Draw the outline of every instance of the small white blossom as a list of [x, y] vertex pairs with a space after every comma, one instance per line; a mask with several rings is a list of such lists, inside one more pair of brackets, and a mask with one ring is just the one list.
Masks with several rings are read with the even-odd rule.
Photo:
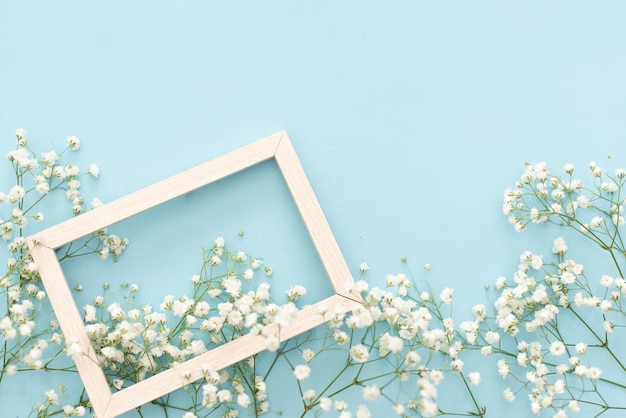
[[305, 364], [301, 364], [303, 365], [298, 365], [295, 367], [293, 372], [297, 380], [302, 380], [306, 379], [310, 376], [311, 370], [309, 366]]
[[100, 173], [100, 171], [97, 165], [95, 164], [90, 164], [89, 169], [88, 167], [87, 173], [94, 177], [94, 178], [98, 178]]
[[373, 384], [374, 385], [367, 386], [363, 388], [363, 392], [362, 393], [363, 399], [369, 401], [373, 401], [379, 398], [381, 392], [377, 385]]
[[68, 136], [66, 141], [67, 141], [68, 146], [73, 150], [77, 150], [80, 146], [80, 139], [75, 136]]
[[441, 291], [440, 295], [440, 299], [442, 303], [446, 304], [450, 304], [452, 300], [453, 289], [446, 287]]
[[479, 384], [481, 380], [481, 376], [479, 372], [472, 372], [468, 374], [468, 379], [472, 385], [477, 385]]

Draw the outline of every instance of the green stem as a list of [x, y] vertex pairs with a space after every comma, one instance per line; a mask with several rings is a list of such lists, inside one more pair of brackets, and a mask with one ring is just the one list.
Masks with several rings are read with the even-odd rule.
[[481, 417], [484, 416], [484, 410], [482, 411], [476, 400], [474, 395], [463, 373], [459, 372], [461, 378], [473, 402], [477, 412], [476, 415]]
[[615, 361], [619, 365], [622, 370], [626, 372], [626, 368], [615, 354], [608, 345], [608, 338], [602, 339], [598, 335], [570, 305], [569, 309], [583, 324], [592, 334], [600, 343], [603, 348], [607, 350], [607, 351]]

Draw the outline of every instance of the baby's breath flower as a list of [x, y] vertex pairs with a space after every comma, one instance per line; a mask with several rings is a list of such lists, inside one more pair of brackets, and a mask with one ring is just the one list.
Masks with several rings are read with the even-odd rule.
[[566, 352], [566, 348], [563, 342], [561, 341], [555, 341], [553, 342], [552, 342], [549, 349], [551, 354], [555, 356], [559, 356], [565, 354]]
[[453, 289], [446, 287], [441, 291], [440, 295], [440, 299], [442, 303], [447, 304], [451, 304], [452, 300]]
[[376, 384], [372, 384], [363, 388], [363, 392], [362, 393], [363, 399], [369, 401], [373, 401], [379, 398], [381, 392], [377, 385]]
[[468, 374], [468, 379], [471, 385], [477, 385], [479, 384], [481, 380], [481, 376], [479, 372], [472, 372]]
[[369, 352], [367, 348], [363, 344], [359, 344], [355, 346], [353, 346], [350, 350], [350, 354], [353, 361], [357, 363], [366, 363], [369, 357]]
[[303, 400], [307, 401], [305, 402], [310, 402], [314, 399], [316, 394], [315, 391], [315, 390], [310, 389], [312, 390], [308, 390], [303, 393]]
[[552, 249], [553, 253], [564, 254], [568, 251], [568, 247], [565, 241], [562, 237], [557, 237], [553, 242], [553, 247]]
[[306, 295], [307, 291], [305, 287], [300, 285], [296, 285], [287, 291], [288, 298], [290, 301], [295, 300], [304, 295]]
[[268, 351], [275, 352], [279, 347], [279, 342], [277, 338], [272, 336], [273, 337], [268, 337], [265, 341], [265, 346]]
[[306, 379], [310, 376], [311, 370], [309, 366], [305, 364], [301, 364], [303, 365], [297, 365], [294, 369], [294, 374], [297, 380], [302, 380]]
[[504, 399], [510, 402], [511, 402], [515, 399], [515, 395], [510, 388], [506, 388], [503, 392], [503, 395]]
[[46, 402], [50, 405], [57, 405], [59, 402], [59, 397], [55, 390], [53, 389], [45, 391]]
[[66, 140], [69, 147], [73, 150], [78, 150], [80, 146], [80, 139], [75, 136], [68, 136]]
[[313, 360], [314, 356], [315, 358], [315, 353], [313, 350], [306, 348], [308, 349], [303, 350], [302, 355], [303, 359], [308, 363]]

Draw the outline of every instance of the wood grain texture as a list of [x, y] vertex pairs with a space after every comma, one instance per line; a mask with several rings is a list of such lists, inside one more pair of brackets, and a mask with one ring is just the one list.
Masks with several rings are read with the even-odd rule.
[[102, 418], [112, 418], [193, 382], [205, 378], [202, 371], [204, 365], [208, 365], [214, 370], [219, 370], [246, 359], [266, 349], [266, 338], [275, 335], [281, 342], [307, 331], [326, 322], [329, 317], [329, 313], [324, 316], [318, 311], [324, 306], [331, 313], [338, 304], [346, 312], [355, 309], [361, 305], [353, 300], [338, 295], [334, 295], [299, 311], [297, 315], [288, 326], [280, 328], [275, 324], [267, 326], [263, 331], [262, 335], [247, 334], [184, 362], [156, 375], [114, 394], [109, 406]]
[[336, 293], [359, 301], [358, 296], [350, 294], [350, 288], [354, 281], [344, 258], [327, 221], [294, 149], [286, 133], [282, 138], [276, 152], [275, 159], [286, 182], [316, 249], [327, 274]]
[[[27, 240], [32, 257], [37, 264], [47, 293], [66, 339], [78, 339], [85, 354], [74, 359], [97, 418], [113, 418], [204, 377], [202, 373], [203, 365], [208, 364], [215, 370], [219, 370], [264, 351], [268, 337], [273, 336], [283, 341], [307, 331], [326, 322], [330, 316], [321, 314], [322, 308], [329, 312], [338, 306], [347, 312], [361, 306], [360, 297], [349, 293], [354, 281], [287, 134], [283, 131], [270, 136], [98, 208], [52, 227]], [[261, 335], [247, 334], [118, 392], [112, 393], [91, 344], [81, 315], [76, 305], [54, 250], [77, 239], [230, 175], [272, 158], [274, 158], [290, 191], [336, 294], [301, 310], [288, 326], [280, 327], [276, 324], [266, 326]]]
[[38, 265], [40, 275], [49, 299], [62, 331], [66, 342], [78, 341], [84, 354], [74, 358], [78, 371], [95, 411], [103, 411], [110, 401], [112, 394], [105, 376], [99, 364], [94, 350], [89, 339], [82, 317], [74, 301], [72, 293], [68, 285], [55, 253], [54, 250], [34, 243], [32, 239], [26, 240], [33, 259]]

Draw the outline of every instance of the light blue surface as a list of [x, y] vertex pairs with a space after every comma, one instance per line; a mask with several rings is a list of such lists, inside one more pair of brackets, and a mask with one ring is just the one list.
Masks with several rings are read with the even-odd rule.
[[[43, 149], [53, 141], [62, 147], [65, 136], [76, 135], [84, 142], [78, 157], [82, 163], [96, 162], [102, 170], [101, 180], [88, 185], [90, 193], [107, 202], [284, 128], [288, 132], [347, 261], [356, 276], [360, 261], [370, 264], [369, 280], [383, 282], [384, 274], [405, 271], [399, 257], [407, 256], [411, 269], [438, 289], [448, 286], [469, 297], [457, 300], [456, 312], [467, 310], [483, 296], [483, 285], [515, 271], [518, 256], [539, 235], [517, 235], [501, 212], [502, 190], [516, 182], [525, 162], [547, 161], [557, 168], [570, 161], [582, 168], [592, 159], [609, 168], [625, 162], [624, 145], [626, 98], [625, 3], [464, 1], [429, 2], [250, 2], [24, 2], [6, 1], [0, 4], [0, 133], [4, 151], [12, 148], [15, 128], [24, 128]], [[319, 280], [322, 270], [275, 167], [267, 165], [225, 181], [203, 194], [177, 201], [119, 228], [133, 243], [114, 271], [120, 281], [148, 275], [145, 283], [165, 285], [194, 274], [194, 248], [220, 234], [262, 256], [284, 277], [303, 276], [303, 282]], [[16, 384], [0, 394], [3, 416], [28, 416], [32, 380], [16, 377]], [[498, 394], [483, 397], [492, 411], [505, 407]], [[11, 186], [6, 167], [0, 170], [2, 190]], [[152, 264], [167, 257], [183, 263]], [[428, 261], [434, 268], [426, 276], [421, 266]], [[171, 228], [182, 242], [168, 242]], [[549, 248], [553, 235], [547, 231], [544, 250]], [[485, 393], [497, 377], [486, 377]], [[150, 222], [165, 223], [162, 234]], [[207, 212], [191, 204], [207, 202]], [[34, 382], [44, 389], [56, 382]], [[518, 416], [530, 416], [527, 406]], [[281, 407], [288, 414], [290, 402]]]

